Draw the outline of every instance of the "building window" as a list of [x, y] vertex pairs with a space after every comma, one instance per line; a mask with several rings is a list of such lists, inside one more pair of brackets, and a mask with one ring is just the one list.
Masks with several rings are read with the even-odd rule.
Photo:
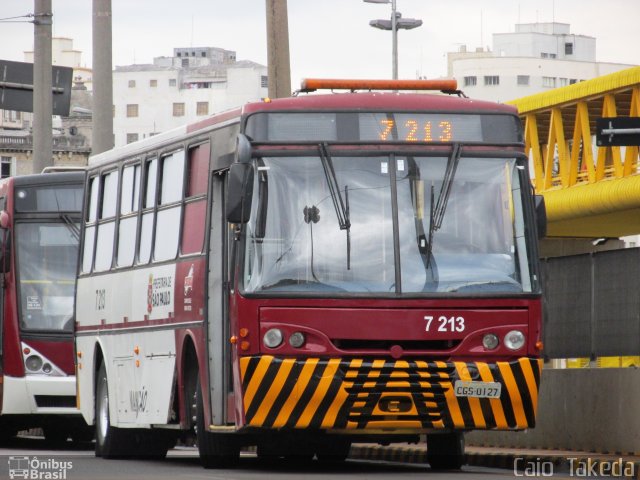
[[138, 141], [139, 137], [139, 134], [137, 133], [127, 133], [127, 144], [132, 143]]
[[556, 87], [556, 77], [547, 77], [543, 76], [543, 87], [554, 88]]
[[570, 79], [569, 82], [570, 85], [577, 83], [577, 79]]
[[201, 57], [205, 57], [206, 59], [206, 52], [202, 51], [204, 52], [201, 52]]
[[157, 80], [155, 79], [151, 79], [149, 82], [149, 86], [154, 88], [157, 87]]
[[546, 53], [542, 52], [541, 54], [541, 58], [548, 58], [549, 54], [548, 56], [548, 53]]
[[497, 76], [484, 76], [484, 85], [487, 86], [492, 86], [499, 85], [499, 76], [495, 75]]
[[268, 88], [268, 76], [262, 75], [261, 78], [261, 87], [264, 88]]
[[187, 58], [183, 58], [181, 62], [181, 66], [184, 67], [188, 67], [189, 65], [189, 59]]
[[134, 80], [129, 80], [128, 83], [128, 87], [131, 88], [135, 88], [136, 84], [136, 81]]
[[138, 117], [138, 104], [127, 104], [126, 111], [126, 116], [129, 117]]
[[465, 87], [476, 86], [477, 84], [477, 77], [475, 76], [465, 76], [464, 79], [464, 85]]
[[573, 43], [565, 43], [565, 55], [573, 55]]
[[0, 178], [6, 178], [11, 176], [12, 164], [13, 157], [6, 156], [2, 156], [0, 160]]
[[568, 79], [566, 78], [559, 78], [559, 85], [560, 87], [567, 86], [568, 84]]
[[557, 55], [554, 53], [550, 53], [549, 56], [549, 58], [553, 59], [557, 58]]
[[169, 79], [169, 86], [171, 87], [175, 87], [177, 83], [176, 79]]
[[518, 75], [517, 78], [517, 85], [524, 86], [528, 86], [530, 82], [530, 76], [528, 75]]
[[196, 109], [196, 115], [200, 116], [209, 114], [209, 102], [197, 102]]
[[181, 117], [185, 115], [185, 104], [183, 103], [173, 103], [173, 116], [176, 117]]

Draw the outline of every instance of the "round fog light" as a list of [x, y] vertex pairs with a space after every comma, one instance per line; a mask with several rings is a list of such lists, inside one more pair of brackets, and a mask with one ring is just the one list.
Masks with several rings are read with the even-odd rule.
[[271, 348], [276, 348], [281, 344], [283, 340], [283, 336], [282, 331], [276, 328], [272, 328], [266, 332], [263, 338], [263, 342], [266, 347]]
[[289, 343], [291, 346], [295, 348], [299, 348], [303, 346], [305, 342], [305, 337], [303, 333], [301, 332], [294, 332], [289, 338]]
[[482, 342], [485, 349], [489, 350], [493, 350], [497, 348], [499, 344], [499, 340], [497, 336], [493, 333], [489, 333], [489, 334], [484, 335]]
[[51, 364], [47, 363], [45, 363], [42, 367], [42, 369], [44, 373], [49, 374], [52, 372], [52, 368]]
[[525, 336], [520, 330], [514, 330], [507, 333], [504, 338], [504, 342], [507, 347], [511, 350], [517, 350], [523, 347], [525, 342]]
[[30, 371], [39, 371], [41, 368], [43, 363], [42, 359], [39, 356], [35, 355], [31, 355], [25, 360], [25, 364], [26, 368]]

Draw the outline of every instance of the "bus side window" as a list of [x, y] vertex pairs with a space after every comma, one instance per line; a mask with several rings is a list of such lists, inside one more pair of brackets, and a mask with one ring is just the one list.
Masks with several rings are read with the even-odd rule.
[[100, 205], [100, 211], [96, 245], [95, 271], [102, 271], [110, 269], [112, 262], [115, 228], [115, 220], [117, 200], [118, 182], [119, 172], [116, 169], [102, 176], [103, 187]]
[[181, 205], [183, 193], [185, 155], [183, 149], [162, 157], [160, 187], [158, 202], [159, 203], [156, 224], [154, 250], [154, 261], [161, 261], [175, 258], [178, 248], [179, 228], [177, 228], [181, 223]]
[[204, 241], [206, 218], [206, 199], [209, 177], [209, 163], [210, 145], [206, 143], [189, 149], [187, 164], [187, 183], [185, 195], [186, 199], [182, 229], [181, 250], [182, 255], [197, 253], [202, 251]]
[[99, 186], [99, 176], [94, 176], [89, 181], [88, 203], [89, 205], [85, 219], [86, 223], [84, 238], [82, 265], [82, 272], [87, 273], [91, 271], [96, 227], [95, 224], [97, 220], [97, 213]]
[[152, 235], [153, 231], [154, 210], [156, 194], [156, 186], [158, 159], [154, 158], [145, 163], [145, 185], [143, 209], [141, 229], [138, 259], [138, 264], [145, 264], [149, 262], [151, 254]]
[[127, 165], [123, 168], [120, 207], [120, 220], [118, 230], [118, 244], [116, 265], [119, 267], [131, 266], [135, 256], [135, 244], [138, 218], [137, 213], [139, 209], [140, 187], [140, 174], [141, 168], [140, 164]]

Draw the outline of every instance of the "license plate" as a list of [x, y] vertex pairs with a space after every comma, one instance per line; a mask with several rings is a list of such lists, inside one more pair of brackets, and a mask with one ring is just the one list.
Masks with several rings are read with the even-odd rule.
[[488, 382], [466, 381], [457, 380], [454, 385], [454, 390], [455, 396], [460, 397], [489, 398], [499, 398], [501, 393], [501, 384], [496, 382]]

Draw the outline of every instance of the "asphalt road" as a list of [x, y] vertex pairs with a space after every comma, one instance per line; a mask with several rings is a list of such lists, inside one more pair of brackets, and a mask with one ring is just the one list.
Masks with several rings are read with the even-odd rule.
[[[428, 465], [422, 465], [360, 460], [348, 460], [342, 464], [327, 466], [314, 461], [294, 465], [284, 462], [264, 462], [251, 453], [243, 453], [237, 468], [222, 470], [205, 470], [200, 466], [196, 450], [191, 448], [178, 448], [171, 450], [165, 460], [107, 460], [94, 457], [93, 446], [89, 444], [77, 446], [69, 444], [62, 449], [52, 449], [40, 438], [21, 438], [0, 448], [0, 479], [10, 479], [13, 473], [14, 478], [68, 480], [173, 480], [177, 479], [210, 480], [259, 480], [290, 479], [321, 480], [371, 479], [376, 480], [419, 479], [436, 480], [447, 479], [470, 480], [483, 480], [515, 478], [513, 471], [469, 466], [464, 466], [461, 472], [432, 472]], [[563, 474], [552, 478], [569, 478]]]

